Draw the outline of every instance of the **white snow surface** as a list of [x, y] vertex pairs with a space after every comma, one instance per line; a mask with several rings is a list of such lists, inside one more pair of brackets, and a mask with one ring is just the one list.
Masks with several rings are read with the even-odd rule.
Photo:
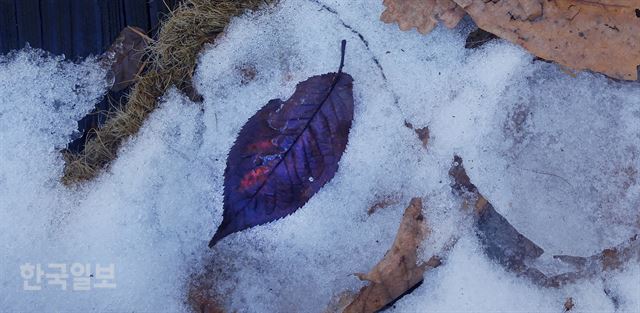
[[[391, 307], [390, 312], [562, 312], [564, 300], [572, 296], [576, 312], [640, 312], [640, 264], [632, 262], [623, 269], [555, 289], [542, 288], [500, 267], [485, 256], [457, 196], [452, 195], [448, 173], [454, 153], [462, 157], [472, 182], [520, 232], [546, 250], [543, 257], [558, 254], [589, 256], [624, 241], [640, 230], [640, 83], [617, 82], [595, 73], [580, 73], [572, 77], [553, 64], [542, 62], [518, 47], [498, 39], [476, 50], [464, 49], [464, 39], [473, 26], [467, 19], [453, 31], [440, 26], [427, 36], [379, 22], [383, 1], [283, 0], [277, 6], [235, 18], [223, 36], [202, 52], [194, 82], [205, 101], [195, 104], [172, 88], [138, 134], [125, 143], [111, 167], [95, 180], [70, 189], [59, 183], [64, 161], [59, 152], [71, 138], [78, 120], [92, 108], [107, 88], [104, 71], [93, 58], [76, 64], [29, 49], [0, 58], [0, 310], [6, 312], [188, 312], [187, 289], [202, 274], [210, 279], [222, 305], [232, 312], [322, 312], [343, 291], [356, 291], [365, 284], [351, 274], [370, 270], [392, 244], [403, 211], [411, 197], [423, 196], [431, 237], [422, 244], [421, 255], [427, 259], [453, 236], [460, 237], [442, 266], [425, 274], [425, 283]], [[231, 235], [209, 250], [206, 245], [222, 220], [223, 176], [227, 154], [244, 122], [272, 98], [288, 99], [297, 83], [311, 76], [338, 70], [341, 39], [348, 40], [344, 70], [354, 78], [355, 116], [347, 147], [335, 177], [302, 208], [286, 218]], [[43, 282], [41, 291], [24, 291], [20, 264], [78, 263], [114, 264], [117, 288], [74, 291]], [[406, 121], [418, 128], [429, 127], [430, 139], [426, 150]], [[384, 199], [392, 204], [368, 215], [368, 208]], [[243, 77], [243, 68], [256, 73], [254, 78]]]

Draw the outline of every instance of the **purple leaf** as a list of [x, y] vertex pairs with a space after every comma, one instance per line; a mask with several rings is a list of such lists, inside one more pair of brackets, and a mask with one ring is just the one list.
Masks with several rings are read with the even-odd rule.
[[352, 76], [342, 72], [344, 57], [345, 40], [342, 44], [342, 58], [338, 72], [314, 76], [298, 84], [294, 93], [287, 101], [276, 99], [270, 101], [262, 108], [243, 126], [228, 156], [224, 185], [223, 221], [209, 244], [210, 248], [229, 234], [273, 221], [291, 214], [301, 207], [334, 176], [338, 168], [338, 163], [346, 147], [353, 116]]

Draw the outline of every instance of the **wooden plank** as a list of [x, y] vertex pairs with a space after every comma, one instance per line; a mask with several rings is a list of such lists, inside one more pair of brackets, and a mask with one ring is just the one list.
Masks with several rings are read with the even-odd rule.
[[103, 48], [105, 48], [109, 45], [112, 38], [115, 38], [113, 33], [115, 32], [118, 24], [118, 14], [116, 6], [117, 1], [110, 0], [112, 1], [105, 1], [106, 5], [105, 9], [102, 13], [102, 19], [105, 20], [103, 31], [104, 35], [103, 36]]
[[17, 24], [15, 12], [15, 4], [14, 0], [0, 0], [0, 51], [7, 51], [18, 48], [18, 39]]
[[152, 37], [156, 35], [158, 30], [159, 16], [159, 8], [158, 4], [162, 2], [162, 0], [149, 0], [147, 7], [149, 19], [149, 27], [151, 31]]
[[28, 41], [32, 47], [44, 49], [54, 54], [64, 54], [69, 58], [84, 57], [91, 54], [98, 54], [107, 49], [123, 28], [129, 25], [140, 27], [153, 35], [160, 21], [166, 17], [179, 0], [0, 0], [0, 53], [5, 53], [12, 49], [23, 47]]
[[97, 4], [100, 14], [100, 18], [98, 19], [100, 26], [100, 32], [95, 35], [99, 38], [101, 45], [101, 51], [106, 50], [111, 43], [110, 38], [109, 28], [108, 5], [108, 1], [98, 0]]
[[[54, 54], [62, 54], [66, 53], [69, 58], [73, 52], [73, 38], [71, 28], [70, 0], [41, 0], [42, 34], [43, 47]], [[74, 18], [79, 19], [79, 17]]]
[[96, 55], [101, 53], [103, 49], [102, 36], [100, 35], [102, 31], [101, 14], [100, 8], [98, 5], [98, 0], [73, 0], [71, 3], [72, 26], [71, 30], [73, 39], [73, 49], [72, 53], [73, 57], [85, 57], [89, 55]]
[[148, 15], [147, 2], [137, 1], [122, 0], [122, 7], [124, 8], [125, 20], [125, 24], [128, 26], [133, 26], [138, 27], [145, 30], [149, 30], [149, 17]]
[[27, 43], [34, 48], [41, 48], [43, 47], [41, 30], [42, 22], [40, 18], [40, 0], [15, 0], [16, 8], [16, 16], [18, 27], [18, 47], [20, 48], [24, 47]]
[[107, 48], [111, 43], [120, 33], [123, 28], [126, 27], [125, 21], [124, 10], [121, 1], [117, 0], [110, 0], [108, 6], [109, 30], [109, 36], [107, 45], [103, 48]]

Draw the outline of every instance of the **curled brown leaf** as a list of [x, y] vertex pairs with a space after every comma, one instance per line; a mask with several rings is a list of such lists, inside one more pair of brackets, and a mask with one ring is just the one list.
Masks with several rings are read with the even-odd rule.
[[576, 70], [590, 70], [602, 73], [616, 79], [627, 80], [637, 80], [640, 61], [640, 6], [637, 0], [557, 0], [553, 1], [527, 0], [383, 0], [387, 7], [380, 19], [387, 23], [397, 22], [402, 30], [408, 30], [415, 27], [423, 34], [430, 32], [441, 20], [447, 27], [454, 27], [467, 12], [480, 28], [523, 47], [539, 58], [555, 62], [569, 69]]
[[523, 235], [504, 218], [478, 190], [476, 186], [472, 183], [464, 168], [462, 158], [454, 155], [454, 161], [448, 174], [453, 178], [452, 188], [455, 193], [463, 197], [468, 206], [473, 206], [474, 224], [479, 239], [487, 256], [506, 269], [531, 280], [539, 285], [546, 287], [559, 287], [583, 279], [593, 277], [605, 271], [618, 270], [630, 261], [640, 261], [640, 241], [637, 234], [615, 247], [604, 249], [601, 253], [588, 257], [584, 257], [561, 255], [554, 258], [574, 267], [574, 270], [557, 275], [549, 276], [536, 268], [529, 265], [543, 254], [544, 250]]
[[110, 63], [109, 75], [113, 77], [113, 84], [110, 91], [118, 92], [125, 89], [133, 84], [143, 69], [144, 65], [144, 57], [145, 51], [152, 40], [146, 35], [142, 29], [135, 27], [126, 27], [121, 32], [114, 42], [104, 54], [105, 63]]
[[440, 265], [439, 258], [435, 257], [427, 262], [418, 264], [417, 250], [421, 242], [430, 232], [422, 213], [423, 206], [421, 198], [413, 198], [405, 211], [393, 245], [386, 253], [382, 260], [367, 274], [356, 274], [360, 279], [368, 281], [368, 285], [362, 288], [353, 301], [345, 308], [344, 313], [353, 313], [376, 312], [399, 297], [422, 281], [424, 272], [428, 268], [432, 268]]
[[605, 74], [613, 78], [627, 80], [637, 80], [637, 68], [640, 63], [640, 21], [635, 12], [639, 3], [632, 7], [633, 0], [561, 0], [551, 1], [529, 0], [501, 0], [495, 1], [473, 0], [453, 0], [458, 4], [470, 15], [479, 27], [521, 46], [540, 58], [553, 61], [575, 70], [591, 70]]

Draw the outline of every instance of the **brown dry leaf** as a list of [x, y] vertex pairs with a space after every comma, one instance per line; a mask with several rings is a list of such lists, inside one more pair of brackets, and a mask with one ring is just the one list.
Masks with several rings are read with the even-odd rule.
[[605, 271], [618, 270], [632, 260], [640, 261], [640, 241], [637, 234], [615, 247], [604, 249], [601, 253], [588, 257], [582, 257], [562, 255], [554, 256], [557, 260], [573, 266], [576, 270], [553, 276], [548, 276], [536, 268], [528, 265], [543, 254], [544, 250], [520, 233], [501, 215], [494, 208], [489, 201], [480, 194], [477, 188], [470, 180], [463, 166], [462, 158], [454, 155], [454, 161], [449, 173], [453, 180], [452, 188], [454, 192], [462, 196], [468, 207], [473, 206], [474, 224], [479, 239], [487, 256], [505, 268], [517, 274], [530, 279], [535, 283], [545, 287], [559, 287], [578, 280], [593, 277]]
[[540, 58], [553, 61], [576, 70], [591, 70], [603, 73], [613, 78], [627, 80], [636, 80], [640, 63], [640, 3], [636, 0], [557, 0], [553, 1], [531, 0], [453, 0], [470, 15], [479, 27], [522, 46]]
[[415, 27], [421, 34], [428, 34], [441, 20], [447, 27], [452, 28], [456, 26], [466, 13], [454, 2], [450, 0], [384, 0], [383, 3], [387, 9], [381, 14], [381, 20], [386, 23], [398, 23], [401, 30], [405, 31]]
[[344, 313], [361, 313], [378, 311], [422, 281], [425, 270], [440, 265], [439, 258], [435, 257], [423, 264], [418, 264], [417, 249], [420, 243], [430, 232], [427, 226], [422, 213], [422, 200], [414, 197], [405, 211], [393, 245], [380, 262], [367, 274], [357, 274], [360, 279], [370, 281], [369, 285], [362, 288], [355, 299], [345, 308]]
[[115, 92], [123, 90], [132, 85], [143, 69], [144, 64], [143, 60], [145, 51], [152, 40], [140, 28], [132, 27], [125, 27], [110, 47], [105, 53], [105, 62], [112, 61], [110, 67], [110, 73], [113, 77], [114, 82], [111, 90]]
[[463, 195], [468, 202], [474, 206], [474, 225], [478, 233], [478, 237], [483, 245], [483, 248], [488, 257], [512, 271], [528, 275], [533, 273], [528, 273], [529, 269], [526, 264], [542, 255], [544, 250], [520, 233], [498, 212], [495, 209], [489, 201], [480, 194], [476, 186], [472, 184], [463, 166], [463, 160], [458, 156], [454, 156], [454, 162], [448, 174], [454, 179], [453, 189], [457, 193]]
[[615, 247], [604, 249], [601, 253], [588, 257], [581, 257], [561, 255], [554, 256], [554, 258], [568, 264], [573, 265], [577, 270], [550, 277], [547, 280], [547, 285], [552, 286], [560, 286], [565, 284], [574, 282], [580, 279], [594, 277], [603, 272], [609, 271], [620, 270], [628, 263], [632, 261], [640, 261], [640, 241], [637, 234]]

